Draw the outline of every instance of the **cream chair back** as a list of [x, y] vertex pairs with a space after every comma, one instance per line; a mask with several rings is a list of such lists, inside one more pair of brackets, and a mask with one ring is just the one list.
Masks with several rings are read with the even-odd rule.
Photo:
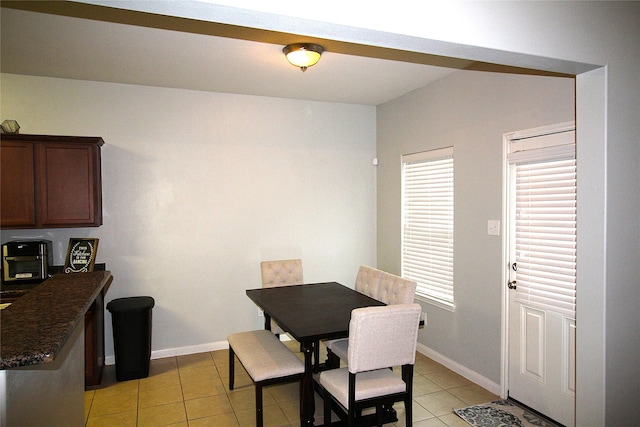
[[353, 310], [349, 326], [348, 369], [350, 373], [355, 373], [398, 366], [414, 364], [417, 344], [417, 337], [421, 312], [421, 306], [417, 304], [397, 304], [379, 307], [366, 307]]
[[291, 259], [289, 260], [281, 260], [265, 261], [261, 262], [262, 287], [265, 288], [289, 285], [303, 284], [303, 280], [302, 261], [299, 259]]
[[355, 284], [355, 290], [387, 304], [408, 304], [413, 302], [417, 285], [416, 282], [367, 266], [361, 265], [358, 271]]
[[[276, 260], [264, 261], [260, 263], [262, 283], [262, 288], [268, 288], [282, 286], [303, 284], [303, 278], [302, 263], [301, 259], [290, 259], [286, 260]], [[279, 335], [286, 332], [275, 322], [272, 319], [268, 326], [274, 334]]]
[[355, 290], [359, 292], [375, 299], [379, 299], [379, 293], [380, 279], [383, 273], [382, 271], [363, 265], [359, 267], [356, 279], [355, 286]]
[[388, 304], [409, 304], [414, 302], [414, 300], [417, 283], [413, 281], [388, 273], [384, 273], [381, 277], [378, 295], [379, 296], [379, 300]]

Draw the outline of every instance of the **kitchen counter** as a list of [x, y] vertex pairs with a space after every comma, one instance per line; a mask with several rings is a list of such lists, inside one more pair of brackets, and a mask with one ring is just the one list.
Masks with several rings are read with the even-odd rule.
[[110, 271], [96, 271], [88, 273], [58, 274], [48, 279], [21, 297], [8, 307], [0, 312], [0, 335], [2, 340], [0, 350], [0, 370], [50, 363], [62, 352], [65, 345], [72, 335], [77, 326], [84, 323], [84, 315], [103, 289], [109, 286], [113, 279]]
[[0, 304], [8, 306], [9, 305], [39, 285], [39, 283], [33, 284], [9, 285], [2, 283], [0, 286]]

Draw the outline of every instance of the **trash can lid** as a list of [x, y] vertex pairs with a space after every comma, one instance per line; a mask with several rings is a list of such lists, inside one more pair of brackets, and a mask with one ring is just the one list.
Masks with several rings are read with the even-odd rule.
[[136, 297], [131, 297], [121, 298], [115, 299], [109, 302], [106, 307], [111, 313], [118, 312], [125, 312], [134, 311], [152, 308], [155, 302], [153, 298], [149, 296], [140, 296]]

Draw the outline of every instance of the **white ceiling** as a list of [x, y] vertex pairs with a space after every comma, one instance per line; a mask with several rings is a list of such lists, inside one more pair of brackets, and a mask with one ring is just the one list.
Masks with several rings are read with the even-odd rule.
[[201, 32], [184, 32], [149, 26], [142, 26], [7, 8], [1, 8], [1, 49], [0, 68], [3, 73], [9, 73], [209, 91], [310, 100], [314, 101], [377, 105], [396, 98], [452, 73], [456, 69], [406, 62], [336, 53], [328, 49], [317, 65], [303, 73], [289, 64], [282, 53], [283, 45], [205, 34]]

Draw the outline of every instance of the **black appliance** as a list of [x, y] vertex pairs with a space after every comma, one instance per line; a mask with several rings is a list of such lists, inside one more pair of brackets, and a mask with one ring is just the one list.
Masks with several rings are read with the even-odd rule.
[[2, 282], [6, 284], [31, 283], [38, 283], [48, 279], [49, 268], [52, 264], [52, 242], [48, 240], [24, 240], [20, 241], [16, 240], [2, 244]]

